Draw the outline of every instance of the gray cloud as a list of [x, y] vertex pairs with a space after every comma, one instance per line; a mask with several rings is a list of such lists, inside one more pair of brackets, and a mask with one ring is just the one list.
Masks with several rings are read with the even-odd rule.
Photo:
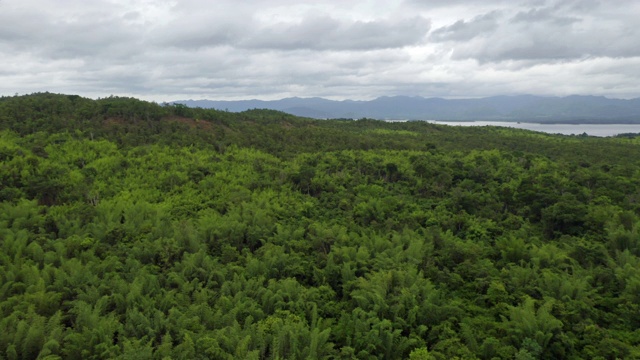
[[252, 48], [281, 49], [356, 50], [395, 48], [418, 44], [424, 37], [430, 29], [430, 22], [424, 18], [416, 17], [407, 19], [389, 20], [360, 21], [346, 22], [337, 20], [327, 16], [314, 16], [302, 20], [299, 24], [278, 24], [261, 29], [246, 40], [241, 42], [240, 46]]
[[516, 8], [511, 10], [512, 14], [497, 18], [496, 13], [490, 13], [494, 17], [478, 16], [469, 21], [460, 20], [451, 25], [437, 29], [430, 35], [434, 41], [448, 41], [451, 48], [454, 59], [475, 59], [481, 63], [511, 61], [522, 61], [524, 65], [535, 65], [542, 61], [580, 61], [590, 57], [629, 57], [640, 56], [640, 49], [635, 44], [640, 32], [634, 27], [630, 27], [629, 19], [625, 18], [622, 10], [614, 17], [605, 17], [597, 6], [598, 2], [593, 1], [593, 8], [587, 8], [575, 2], [551, 4], [541, 8]]
[[558, 15], [555, 12], [553, 8], [536, 8], [523, 11], [521, 11], [511, 18], [511, 22], [516, 23], [547, 23], [558, 26], [569, 26], [582, 20], [578, 18], [570, 16]]
[[313, 15], [302, 18], [295, 22], [281, 22], [261, 24], [254, 20], [246, 24], [227, 20], [217, 21], [212, 24], [203, 23], [195, 26], [181, 26], [183, 30], [163, 29], [167, 35], [161, 37], [160, 42], [166, 44], [182, 48], [191, 48], [225, 46], [253, 49], [293, 50], [298, 49], [333, 50], [365, 50], [385, 48], [397, 48], [419, 43], [429, 31], [431, 25], [427, 19], [419, 17], [394, 20], [378, 19], [370, 21], [350, 21], [340, 20], [327, 15]]
[[121, 55], [122, 50], [128, 46], [134, 51], [135, 47], [132, 43], [136, 41], [136, 33], [139, 29], [127, 25], [122, 17], [110, 16], [92, 11], [74, 16], [62, 16], [50, 13], [45, 9], [30, 10], [18, 8], [7, 11], [1, 11], [2, 3], [0, 3], [0, 42], [7, 50], [35, 54], [44, 58], [58, 59], [63, 58], [74, 58]]
[[[405, 3], [415, 6], [426, 8], [451, 7], [454, 6], [474, 6], [474, 3], [478, 3], [476, 1], [462, 0], [405, 0]], [[513, 2], [513, 0], [487, 0], [482, 2], [485, 6], [506, 3]]]
[[469, 12], [480, 11], [489, 9], [489, 11], [504, 8], [524, 7], [528, 8], [544, 6], [549, 0], [485, 0], [481, 1], [467, 0], [404, 0], [404, 4], [409, 7], [428, 10], [454, 9], [459, 13], [461, 9], [468, 9], [463, 12]]
[[276, 98], [290, 96], [324, 96], [336, 99], [350, 98], [365, 99], [383, 95], [409, 95], [462, 97], [517, 93], [564, 95], [574, 93], [629, 97], [640, 97], [640, 48], [636, 45], [640, 30], [635, 24], [640, 12], [640, 3], [633, 0], [621, 0], [615, 3], [595, 0], [424, 0], [409, 0], [352, 2], [321, 0], [312, 3], [289, 0], [223, 0], [207, 3], [197, 0], [59, 0], [1, 0], [0, 8], [0, 94], [52, 91], [93, 96], [123, 95], [163, 101], [185, 98]]
[[437, 41], [465, 41], [470, 40], [477, 36], [481, 36], [494, 31], [499, 27], [498, 22], [500, 18], [500, 11], [492, 11], [492, 12], [475, 17], [469, 21], [459, 20], [454, 23], [454, 24], [436, 29], [431, 34], [431, 39]]

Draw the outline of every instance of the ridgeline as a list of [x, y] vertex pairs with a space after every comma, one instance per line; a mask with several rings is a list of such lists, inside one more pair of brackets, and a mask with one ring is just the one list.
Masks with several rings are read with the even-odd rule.
[[92, 100], [73, 95], [42, 93], [0, 99], [0, 359], [480, 359], [605, 359], [640, 358], [640, 143], [634, 134], [612, 138], [554, 135], [497, 127], [450, 127], [420, 122], [389, 123], [365, 119], [311, 120], [272, 110], [250, 110], [238, 113], [154, 103], [119, 97]]
[[180, 100], [174, 102], [193, 107], [223, 109], [238, 112], [254, 108], [263, 108], [283, 111], [296, 115], [325, 119], [346, 117], [355, 118], [429, 120], [452, 121], [503, 121], [543, 123], [588, 124], [640, 124], [640, 98], [632, 99], [611, 99], [600, 96], [584, 96], [548, 97], [528, 95], [500, 96], [472, 99], [453, 99], [413, 97], [405, 96], [381, 97], [367, 101], [342, 100], [337, 101], [320, 98], [288, 98], [270, 101], [252, 100], [228, 101], [198, 100]]

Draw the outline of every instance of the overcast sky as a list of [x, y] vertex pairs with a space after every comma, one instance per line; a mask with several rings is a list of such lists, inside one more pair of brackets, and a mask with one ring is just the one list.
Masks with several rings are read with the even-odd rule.
[[372, 0], [368, 1], [232, 0], [197, 1], [129, 0], [0, 0], [0, 95], [10, 95], [46, 91], [96, 97], [113, 95], [137, 97], [158, 102], [182, 99], [277, 99], [291, 96], [365, 100], [385, 95], [402, 95], [455, 98], [518, 94], [529, 94], [561, 96], [575, 94], [628, 98], [640, 97], [640, 1], [634, 0]]

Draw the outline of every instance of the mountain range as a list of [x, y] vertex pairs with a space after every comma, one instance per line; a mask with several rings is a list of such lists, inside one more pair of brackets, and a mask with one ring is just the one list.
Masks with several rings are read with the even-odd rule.
[[486, 121], [516, 121], [542, 123], [640, 123], [640, 98], [630, 99], [612, 99], [600, 96], [587, 96], [575, 95], [564, 97], [548, 97], [529, 95], [500, 96], [472, 99], [451, 99], [402, 96], [382, 97], [367, 101], [353, 100], [336, 101], [317, 97], [307, 98], [294, 97], [271, 101], [255, 100], [224, 101], [206, 100], [182, 100], [171, 102], [193, 107], [212, 108], [234, 112], [238, 112], [256, 108], [278, 110], [299, 116], [322, 119], [333, 118], [362, 118], [408, 120], [471, 121], [479, 120]]

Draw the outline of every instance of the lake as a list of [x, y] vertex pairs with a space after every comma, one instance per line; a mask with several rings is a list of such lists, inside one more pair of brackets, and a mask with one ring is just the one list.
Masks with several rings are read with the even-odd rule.
[[548, 124], [507, 122], [485, 121], [463, 122], [431, 121], [427, 122], [438, 124], [457, 126], [500, 126], [537, 131], [554, 134], [574, 135], [579, 135], [585, 133], [591, 136], [607, 137], [625, 133], [640, 133], [640, 124]]

